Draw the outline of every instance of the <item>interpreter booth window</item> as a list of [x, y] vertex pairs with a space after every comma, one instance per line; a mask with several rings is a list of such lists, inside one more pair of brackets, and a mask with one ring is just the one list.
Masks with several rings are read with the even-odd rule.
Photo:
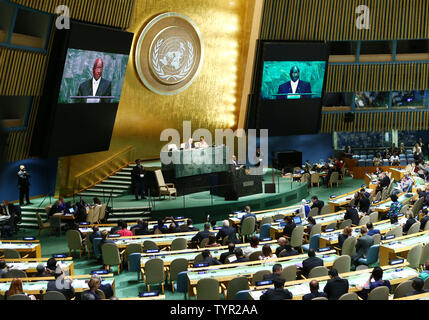
[[322, 104], [323, 107], [345, 107], [346, 109], [350, 109], [353, 102], [353, 93], [352, 93], [334, 92], [336, 93], [325, 92], [323, 97]]
[[329, 54], [329, 62], [333, 63], [356, 62], [357, 46], [357, 41], [341, 41], [339, 42], [328, 42]]
[[355, 108], [360, 109], [388, 109], [390, 93], [388, 92], [379, 92], [367, 91], [365, 92], [356, 92], [354, 100]]
[[360, 51], [359, 62], [388, 62], [392, 61], [393, 45], [393, 41], [362, 41]]
[[395, 61], [420, 61], [424, 60], [425, 61], [429, 60], [429, 40], [398, 40], [397, 43], [396, 54]]
[[15, 6], [3, 1], [0, 1], [0, 42], [6, 43], [7, 42], [14, 14]]
[[2, 126], [7, 130], [12, 129], [22, 129], [27, 126], [29, 112], [32, 104], [33, 98], [29, 96], [0, 96], [0, 105], [2, 106], [0, 110], [0, 119]]
[[429, 101], [429, 90], [417, 90], [413, 91], [392, 91], [392, 108], [399, 109], [423, 109], [427, 108]]

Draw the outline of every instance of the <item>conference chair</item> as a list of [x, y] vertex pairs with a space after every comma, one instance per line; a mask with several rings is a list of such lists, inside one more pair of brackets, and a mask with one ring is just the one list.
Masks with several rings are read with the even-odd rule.
[[7, 300], [30, 300], [32, 299], [28, 296], [24, 294], [17, 294], [7, 297]]
[[264, 223], [266, 224], [262, 224], [261, 226], [259, 235], [256, 235], [261, 239], [270, 237], [270, 231], [271, 223]]
[[242, 291], [238, 291], [235, 296], [234, 300], [250, 300], [249, 292], [253, 291], [251, 290], [240, 290]]
[[379, 244], [375, 244], [377, 245], [372, 245], [368, 250], [367, 257], [365, 258], [360, 258], [358, 261], [359, 264], [363, 264], [368, 266], [371, 265], [372, 265], [378, 262], [379, 254]]
[[309, 237], [311, 240], [311, 237], [317, 234], [320, 234], [322, 230], [322, 225], [319, 223], [316, 224], [312, 227], [310, 232]]
[[339, 170], [341, 171], [339, 175], [340, 180], [344, 180], [344, 178], [346, 174], [346, 169], [343, 164], [343, 167]]
[[100, 248], [100, 246], [99, 245], [102, 240], [102, 238], [94, 238], [93, 241], [93, 249], [94, 257], [97, 259], [99, 259], [101, 255]]
[[370, 217], [368, 216], [363, 216], [359, 221], [358, 226], [366, 226], [367, 223], [370, 222]]
[[314, 184], [317, 184], [318, 187], [320, 187], [320, 174], [317, 172], [310, 174], [310, 184], [312, 188]]
[[390, 230], [385, 234], [385, 239], [387, 236], [394, 235], [396, 239], [397, 238], [402, 236], [402, 226], [400, 225], [396, 227], [395, 228]]
[[356, 244], [356, 240], [357, 241], [355, 237], [350, 237], [345, 240], [341, 249], [340, 249], [336, 247], [335, 248], [339, 253], [341, 250], [341, 255], [349, 255], [350, 257], [354, 255], [356, 252], [356, 247], [355, 249]]
[[421, 197], [415, 202], [411, 209], [414, 217], [416, 217], [421, 209], [422, 209], [424, 200], [424, 197]]
[[141, 271], [141, 253], [130, 253], [128, 257], [128, 272], [137, 272], [137, 281], [141, 280], [140, 279]]
[[[272, 224], [273, 222], [273, 218], [271, 217], [263, 217], [260, 223], [260, 226], [263, 226], [265, 224]], [[283, 219], [282, 217], [281, 219]]]
[[262, 281], [265, 274], [270, 274], [272, 273], [268, 270], [261, 270], [259, 271], [258, 271], [253, 275], [251, 283], [253, 287], [254, 286], [255, 286], [257, 282]]
[[358, 265], [355, 270], [356, 271], [365, 270], [370, 268], [366, 265]]
[[346, 293], [340, 296], [338, 300], [359, 300], [359, 299], [358, 295], [354, 292], [349, 292], [351, 293]]
[[205, 279], [201, 279], [197, 282], [196, 291], [196, 300], [220, 300], [221, 288], [220, 288], [218, 280], [211, 278], [203, 278]]
[[155, 176], [158, 184], [159, 192], [159, 199], [163, 196], [167, 195], [169, 196], [169, 200], [171, 200], [171, 195], [174, 195], [176, 200], [177, 198], [177, 191], [174, 184], [172, 183], [165, 183], [163, 175], [161, 171], [162, 170], [155, 170]]
[[65, 301], [66, 299], [66, 298], [61, 292], [55, 291], [47, 291], [43, 296], [43, 300], [48, 300]]
[[251, 253], [249, 257], [250, 262], [251, 261], [255, 261], [259, 260], [259, 256], [263, 255], [262, 254], [262, 251], [256, 251], [252, 253]]
[[101, 209], [102, 209], [102, 205], [97, 205], [94, 207], [92, 219], [90, 222], [92, 224], [98, 223], [100, 215]]
[[316, 300], [328, 300], [328, 298], [324, 297], [317, 297], [310, 300], [313, 300], [311, 301]]
[[295, 281], [297, 277], [297, 266], [295, 265], [291, 265], [284, 268], [280, 276], [280, 278], [284, 279], [286, 282], [289, 281]]
[[337, 222], [333, 222], [329, 223], [326, 227], [325, 230], [328, 229], [328, 230], [331, 229], [337, 229]]
[[381, 240], [381, 234], [374, 234], [372, 237], [374, 241], [374, 245], [376, 245], [380, 244]]
[[245, 238], [248, 236], [251, 236], [255, 231], [255, 227], [256, 219], [252, 217], [248, 217], [244, 219], [242, 225], [241, 223], [240, 236], [242, 237], [242, 241], [245, 242]]
[[182, 271], [184, 272], [179, 272], [177, 276], [177, 281], [175, 285], [175, 291], [184, 294], [184, 300], [187, 300], [188, 286], [188, 282], [187, 271]]
[[227, 244], [229, 240], [229, 236], [225, 236], [222, 241], [222, 244], [223, 246], [227, 245]]
[[406, 296], [409, 293], [413, 292], [414, 290], [412, 286], [412, 280], [408, 280], [408, 281], [400, 283], [395, 289], [393, 299], [401, 298]]
[[16, 250], [14, 249], [5, 249], [4, 252], [4, 259], [19, 259], [21, 258], [21, 254]]
[[116, 244], [110, 243], [104, 243], [101, 249], [102, 251], [103, 264], [109, 267], [113, 265], [116, 265], [118, 269], [117, 270], [119, 276], [120, 270], [121, 260], [118, 247], [117, 248]]
[[228, 284], [226, 287], [222, 282], [221, 285], [221, 289], [222, 287], [224, 297], [226, 297], [226, 300], [234, 300], [235, 298], [236, 293], [243, 290], [249, 290], [249, 283], [247, 278], [245, 277], [237, 277], [228, 282]]
[[193, 262], [194, 264], [201, 263], [204, 259], [202, 253], [200, 253], [196, 256], [195, 257]]
[[407, 256], [407, 260], [409, 264], [409, 267], [416, 269], [419, 269], [421, 257], [422, 255], [422, 244], [418, 244], [411, 248]]
[[[84, 249], [84, 247], [80, 233], [76, 230], [69, 230], [66, 232], [66, 236], [69, 250], [69, 256], [73, 255], [72, 254], [72, 250], [79, 250], [79, 258], [81, 258], [82, 252]], [[89, 238], [88, 241], [90, 241]]]
[[399, 213], [403, 213], [406, 214], [409, 208], [409, 205], [407, 204], [403, 206], [399, 212]]
[[414, 233], [418, 233], [420, 229], [420, 224], [422, 224], [418, 221], [416, 221], [409, 229], [407, 233], [407, 235], [414, 234]]
[[187, 240], [183, 238], [177, 238], [173, 240], [171, 246], [171, 251], [182, 250], [187, 248]]
[[147, 240], [143, 242], [143, 249], [144, 251], [149, 250], [159, 250], [159, 249], [155, 242], [151, 240]]
[[184, 258], [177, 258], [172, 261], [170, 265], [169, 272], [169, 280], [171, 284], [173, 293], [175, 289], [174, 283], [178, 280], [178, 274], [181, 272], [187, 271], [188, 267], [188, 260]]
[[126, 246], [124, 253], [124, 262], [127, 263], [128, 263], [129, 255], [133, 253], [136, 253], [141, 254], [142, 252], [142, 247], [140, 243], [131, 243]]
[[164, 264], [163, 260], [158, 258], [154, 258], [146, 262], [144, 269], [145, 282], [147, 287], [147, 290], [150, 291], [150, 285], [157, 284], [161, 284], [162, 292], [163, 294], [164, 292], [164, 285], [165, 277]]
[[88, 212], [86, 218], [86, 222], [91, 223], [89, 224], [93, 224], [95, 213], [95, 211], [96, 207], [91, 207]]
[[377, 211], [372, 212], [370, 215], [369, 213], [370, 222], [373, 223], [377, 222], [378, 220], [378, 215], [379, 215]]
[[201, 240], [198, 246], [200, 248], [205, 248], [209, 241], [209, 238], [205, 238]]
[[321, 215], [323, 215], [331, 213], [331, 209], [330, 205], [324, 205], [321, 210], [320, 216]]
[[375, 201], [380, 201], [381, 200], [381, 196], [382, 192], [380, 191], [379, 190], [376, 194], [374, 202]]
[[273, 221], [277, 220], [281, 220], [279, 219], [283, 220], [285, 216], [284, 214], [277, 214], [273, 216]]
[[308, 278], [315, 278], [319, 277], [328, 276], [328, 274], [329, 270], [326, 267], [322, 266], [317, 266], [310, 270], [309, 275], [308, 273]]
[[342, 221], [339, 226], [338, 228], [339, 230], [343, 230], [345, 227], [350, 226], [352, 225], [352, 221], [351, 219], [347, 219], [343, 221]]
[[51, 228], [51, 226], [49, 222], [43, 222], [41, 216], [39, 215], [41, 214], [37, 212], [35, 213], [36, 215], [39, 231], [39, 236], [40, 236], [43, 230], [47, 230]]
[[338, 172], [332, 172], [332, 173], [328, 182], [328, 186], [331, 187], [332, 187], [333, 184], [336, 184], [337, 188], [339, 186], [338, 181], [339, 176]]
[[301, 178], [300, 181], [302, 183], [309, 183], [310, 178], [310, 174], [308, 173], [304, 173]]
[[368, 295], [368, 299], [366, 300], [388, 300], [389, 298], [389, 288], [386, 286], [381, 286], [371, 290], [371, 291]]
[[61, 236], [61, 230], [67, 226], [67, 224], [61, 222], [61, 218], [57, 216], [51, 216], [50, 220], [49, 220], [52, 232], [57, 231], [59, 231], [58, 232], [57, 236]]
[[420, 265], [424, 265], [427, 260], [428, 262], [429, 258], [429, 243], [428, 243], [426, 244], [425, 244], [422, 250], [421, 258], [420, 261]]
[[343, 255], [334, 260], [333, 267], [335, 270], [336, 268], [339, 274], [343, 273], [350, 272], [351, 261], [351, 257], [347, 255]]
[[319, 210], [317, 207], [315, 207], [311, 209], [308, 215], [308, 217], [313, 217], [319, 215], [318, 209]]
[[85, 238], [87, 239], [86, 243], [86, 247], [88, 255], [88, 259], [89, 257], [90, 259], [91, 253], [93, 253], [93, 244], [91, 240], [90, 242], [90, 237], [93, 232], [87, 232]]
[[305, 227], [303, 226], [296, 226], [293, 230], [291, 235], [290, 244], [292, 247], [293, 248], [299, 248], [303, 253], [302, 249], [302, 245], [304, 240], [304, 231]]
[[105, 204], [102, 204], [102, 206], [100, 210], [100, 214], [98, 219], [98, 223], [103, 223], [101, 222], [105, 219], [106, 209], [107, 207], [107, 203], [103, 203]]
[[310, 248], [311, 249], [317, 250], [319, 247], [319, 242], [321, 234], [319, 234], [321, 233], [313, 235], [310, 239], [310, 242], [307, 244], [303, 244], [302, 247], [303, 251], [306, 252], [308, 252]]
[[429, 223], [426, 223], [423, 231], [425, 231], [429, 230]]
[[5, 278], [27, 278], [27, 273], [25, 271], [16, 269], [12, 269], [8, 270], [5, 276]]
[[423, 289], [429, 289], [429, 278], [427, 278], [424, 283], [424, 285]]

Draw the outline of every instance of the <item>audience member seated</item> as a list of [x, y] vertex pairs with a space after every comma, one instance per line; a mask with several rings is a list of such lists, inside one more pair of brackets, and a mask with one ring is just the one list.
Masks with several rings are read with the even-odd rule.
[[182, 231], [184, 232], [199, 231], [199, 229], [193, 226], [193, 222], [191, 218], [187, 219], [186, 226]]
[[424, 230], [427, 222], [429, 219], [429, 217], [427, 209], [428, 208], [424, 209], [423, 208], [422, 213], [423, 217], [421, 218], [420, 223], [421, 223], [420, 228], [422, 230]]
[[220, 244], [216, 242], [216, 236], [212, 234], [208, 237], [209, 240], [206, 246], [207, 247], [217, 247], [221, 246]]
[[429, 260], [427, 260], [424, 265], [424, 270], [420, 273], [418, 277], [424, 281], [426, 281], [429, 277]]
[[310, 206], [307, 205], [307, 201], [304, 199], [303, 198], [301, 204], [300, 208], [295, 211], [295, 213], [299, 214], [303, 214], [306, 217], [308, 217], [308, 213], [311, 211]]
[[365, 225], [360, 228], [360, 230], [361, 236], [357, 239], [356, 246], [356, 253], [352, 258], [352, 262], [356, 265], [358, 265], [358, 260], [361, 258], [366, 258], [369, 249], [374, 243], [374, 239], [370, 236], [368, 234], [368, 230]]
[[65, 296], [67, 300], [69, 300], [73, 298], [75, 294], [75, 291], [72, 285], [72, 279], [69, 277], [65, 277], [63, 271], [58, 265], [57, 268], [54, 272], [53, 275], [55, 279], [56, 280], [49, 280], [48, 282], [46, 291], [57, 291], [61, 293]]
[[259, 244], [259, 238], [255, 236], [251, 236], [253, 237], [250, 240], [250, 246], [246, 246], [243, 251], [245, 257], [248, 258], [254, 252], [263, 250]]
[[381, 172], [379, 175], [379, 181], [376, 188], [376, 193], [380, 192], [382, 191], [384, 187], [388, 187], [390, 183], [390, 179], [386, 174], [385, 172]]
[[9, 288], [10, 289], [6, 291], [4, 295], [4, 300], [7, 300], [9, 296], [10, 297], [16, 294], [23, 294], [29, 297], [30, 297], [31, 300], [36, 300], [36, 297], [33, 295], [29, 295], [23, 291], [22, 280], [19, 278], [14, 278], [11, 283]]
[[112, 227], [110, 231], [110, 234], [115, 234], [120, 230], [122, 229], [123, 220], [121, 219], [117, 222], [117, 226]]
[[390, 164], [391, 165], [393, 166], [398, 165], [400, 164], [400, 160], [398, 155], [396, 154], [392, 154], [389, 160]]
[[210, 251], [208, 250], [204, 250], [202, 253], [203, 259], [201, 263], [207, 263], [209, 266], [214, 265], [219, 265], [222, 263], [216, 259], [212, 257]]
[[227, 252], [223, 252], [220, 256], [219, 261], [223, 264], [227, 263], [226, 262], [226, 259], [228, 256], [235, 255], [235, 243], [233, 242], [229, 242], [228, 245], [228, 250]]
[[137, 224], [130, 227], [130, 231], [135, 233], [135, 231], [132, 231], [136, 229], [142, 228], [143, 224], [143, 220], [141, 218], [137, 220]]
[[315, 298], [322, 297], [326, 297], [327, 299], [327, 294], [324, 292], [320, 292], [319, 289], [319, 283], [317, 280], [313, 280], [309, 282], [310, 292], [309, 294], [305, 294], [302, 299], [305, 300], [311, 300]]
[[347, 279], [343, 279], [338, 275], [338, 271], [334, 268], [332, 268], [329, 272], [328, 274], [330, 278], [327, 282], [325, 286], [323, 291], [326, 293], [329, 300], [338, 300], [340, 296], [348, 292], [349, 287], [349, 283]]
[[375, 235], [376, 234], [381, 234], [379, 230], [374, 228], [373, 224], [370, 222], [369, 221], [366, 225], [366, 226], [368, 230], [368, 235], [371, 236]]
[[37, 273], [33, 276], [36, 277], [50, 277], [51, 275], [46, 269], [45, 265], [41, 263], [39, 263], [36, 267], [36, 269]]
[[390, 159], [391, 155], [391, 153], [388, 148], [385, 148], [385, 150], [383, 154], [383, 159]]
[[267, 274], [263, 275], [263, 280], [266, 281], [272, 281], [276, 278], [280, 278], [283, 271], [282, 265], [278, 263], [275, 263], [272, 268], [272, 272], [271, 274]]
[[200, 244], [203, 239], [208, 238], [212, 233], [208, 230], [210, 230], [210, 225], [209, 223], [205, 223], [204, 225], [204, 229], [203, 231], [199, 231], [191, 240], [193, 242], [197, 244]]
[[102, 261], [102, 246], [107, 243], [114, 243], [114, 241], [110, 239], [107, 238], [109, 234], [107, 231], [108, 230], [103, 230], [101, 233], [102, 240], [100, 241], [99, 246], [100, 258]]
[[346, 212], [344, 215], [344, 220], [348, 220], [349, 219], [351, 220], [353, 225], [357, 226], [359, 223], [360, 217], [359, 219], [359, 214], [356, 208], [353, 207], [349, 205], [346, 205]]
[[237, 258], [235, 262], [234, 260], [234, 263], [247, 262], [251, 261], [250, 260], [249, 258], [245, 258], [243, 252], [244, 251], [240, 248], [236, 248], [235, 251], [236, 258]]
[[372, 272], [369, 279], [365, 284], [363, 287], [357, 287], [358, 291], [359, 290], [358, 294], [361, 298], [365, 300], [368, 298], [368, 294], [374, 289], [381, 286], [387, 286], [391, 291], [391, 285], [389, 281], [388, 280], [384, 280], [382, 279], [383, 275], [383, 269], [379, 267], [375, 267]]
[[64, 198], [63, 197], [59, 197], [59, 201], [58, 199], [51, 208], [49, 212], [48, 217], [49, 218], [56, 213], [58, 213], [63, 212], [63, 211], [65, 208]]
[[285, 215], [284, 220], [286, 224], [284, 227], [283, 231], [283, 235], [286, 237], [291, 238], [293, 229], [297, 226], [296, 225], [294, 222], [293, 218], [290, 216], [286, 216]]
[[284, 257], [297, 255], [300, 253], [294, 249], [292, 247], [287, 239], [285, 239], [285, 242], [283, 247], [284, 249], [279, 253], [278, 257]]
[[285, 249], [286, 239], [287, 238], [281, 237], [277, 240], [278, 246], [279, 247], [277, 247], [275, 252], [276, 256], [280, 257], [280, 252]]
[[97, 226], [93, 226], [92, 231], [92, 232], [89, 236], [89, 240], [93, 245], [93, 240], [96, 238], [101, 238], [101, 232], [99, 231], [99, 227]]
[[164, 219], [158, 219], [157, 224], [158, 225], [154, 226], [154, 230], [153, 233], [156, 234], [164, 234], [168, 232], [168, 230], [164, 225], [167, 219], [169, 218], [165, 217]]
[[259, 260], [264, 260], [276, 258], [278, 257], [276, 255], [272, 253], [272, 250], [269, 244], [265, 244], [262, 248], [262, 255], [259, 256]]
[[378, 177], [380, 177], [380, 174], [385, 171], [380, 167], [378, 166], [375, 171], [374, 174], [375, 175]]
[[314, 218], [312, 217], [308, 217], [307, 220], [308, 224], [307, 225], [307, 233], [310, 234], [311, 232], [312, 227], [317, 224], [316, 223], [316, 222]]
[[398, 196], [394, 194], [390, 196], [392, 203], [389, 210], [388, 214], [386, 216], [388, 219], [389, 217], [392, 224], [399, 222], [398, 221], [398, 215], [402, 208], [402, 203], [398, 201]]
[[123, 221], [121, 226], [121, 230], [120, 230], [115, 233], [120, 234], [121, 237], [133, 236], [133, 233], [127, 229], [127, 223], [124, 221]]
[[358, 195], [357, 206], [359, 209], [359, 211], [364, 213], [367, 214], [369, 213], [371, 203], [370, 202], [370, 201], [366, 195], [365, 189], [363, 189], [363, 191], [361, 190]]
[[231, 241], [235, 243], [239, 243], [239, 241], [237, 238], [236, 234], [236, 230], [234, 227], [230, 227], [229, 222], [228, 220], [224, 220], [223, 223], [222, 227], [218, 232], [216, 236], [216, 240], [221, 243], [223, 243], [225, 237], [228, 237], [228, 241]]
[[316, 208], [317, 206], [318, 210], [318, 213], [320, 216], [321, 210], [323, 207], [324, 206], [324, 202], [318, 199], [319, 198], [315, 195], [313, 196], [312, 196], [311, 200], [313, 204], [312, 205], [310, 209]]
[[257, 219], [255, 214], [251, 213], [251, 209], [250, 206], [245, 206], [245, 213], [242, 217], [241, 219], [241, 223], [243, 223], [244, 219], [248, 217], [253, 217], [255, 220], [256, 223], [256, 219]]
[[274, 285], [274, 289], [271, 288], [267, 289], [267, 291], [261, 295], [260, 299], [263, 300], [279, 300], [292, 299], [293, 297], [292, 293], [288, 290], [283, 288], [285, 287], [284, 286], [285, 280], [281, 278], [277, 278], [273, 280]]
[[102, 299], [98, 292], [97, 291], [99, 288], [101, 284], [101, 280], [99, 278], [95, 277], [91, 277], [91, 278], [88, 283], [89, 290], [83, 292], [81, 296], [81, 299], [84, 300], [100, 300]]
[[406, 234], [410, 228], [416, 221], [417, 220], [413, 218], [413, 214], [411, 210], [407, 212], [406, 217], [407, 219], [405, 225], [403, 225], [403, 233]]
[[148, 235], [152, 233], [148, 228], [148, 223], [147, 221], [143, 221], [141, 227], [135, 229], [135, 235]]
[[382, 158], [380, 153], [377, 153], [375, 157], [373, 159], [373, 165], [378, 167], [379, 166], [383, 165], [382, 164], [383, 159]]
[[168, 229], [166, 233], [176, 233], [180, 232], [179, 227], [180, 226], [177, 226], [175, 222], [171, 222]]
[[302, 264], [302, 275], [307, 278], [310, 271], [314, 268], [318, 266], [323, 266], [323, 261], [321, 258], [317, 257], [314, 249], [309, 249], [308, 254], [308, 258], [303, 261]]
[[409, 296], [421, 294], [429, 292], [429, 290], [427, 289], [423, 289], [425, 283], [424, 282], [421, 278], [414, 278], [412, 282], [412, 286], [414, 290], [406, 295], [407, 296]]
[[352, 228], [350, 226], [346, 226], [343, 230], [343, 233], [338, 235], [338, 247], [341, 249], [343, 245], [344, 241], [350, 237], [352, 237]]

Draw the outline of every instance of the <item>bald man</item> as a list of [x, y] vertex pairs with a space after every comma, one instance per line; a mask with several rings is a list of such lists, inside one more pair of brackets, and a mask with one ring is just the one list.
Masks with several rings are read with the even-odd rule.
[[[105, 80], [102, 76], [104, 65], [102, 58], [97, 58], [94, 63], [93, 68], [93, 78], [81, 83], [79, 87], [78, 96], [111, 96], [111, 81]], [[86, 101], [88, 103], [110, 103], [110, 99], [87, 98]]]
[[[305, 94], [299, 96], [302, 98], [311, 98], [311, 86], [309, 82], [303, 81], [299, 79], [300, 75], [300, 71], [298, 66], [294, 65], [290, 70], [290, 76], [291, 80], [287, 82], [280, 85], [278, 89], [278, 94]], [[276, 99], [286, 99], [290, 96], [286, 95], [278, 95]]]

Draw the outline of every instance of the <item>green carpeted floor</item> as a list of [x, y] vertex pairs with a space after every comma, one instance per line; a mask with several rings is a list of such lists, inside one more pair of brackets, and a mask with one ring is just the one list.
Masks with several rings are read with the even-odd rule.
[[[50, 234], [50, 231], [46, 231], [39, 237], [38, 231], [33, 229], [21, 229], [18, 235], [13, 238], [20, 239], [24, 236], [34, 236], [41, 241], [42, 249], [42, 257], [50, 257], [54, 254], [64, 253], [68, 253], [67, 242], [64, 234], [59, 237]], [[117, 298], [138, 296], [139, 292], [147, 290], [143, 281], [137, 282], [137, 274], [123, 269], [119, 275], [115, 275], [115, 285]], [[309, 189], [309, 200], [312, 195], [316, 195], [326, 203], [331, 195], [340, 195], [354, 190], [360, 187], [365, 181], [359, 180], [346, 177], [345, 180], [341, 181], [338, 188], [314, 187]], [[87, 256], [78, 259], [78, 253], [74, 253], [75, 274], [88, 274], [93, 270], [99, 269], [103, 266], [93, 259], [88, 259]], [[172, 293], [170, 289], [166, 286], [166, 299], [174, 299], [179, 300], [183, 299], [183, 294], [179, 293]], [[160, 286], [152, 286], [151, 290], [160, 290]], [[222, 221], [218, 221], [217, 225], [221, 225]], [[197, 227], [202, 228], [202, 224], [198, 224]], [[134, 205], [136, 202], [129, 201]], [[299, 205], [300, 202], [294, 203]]]

